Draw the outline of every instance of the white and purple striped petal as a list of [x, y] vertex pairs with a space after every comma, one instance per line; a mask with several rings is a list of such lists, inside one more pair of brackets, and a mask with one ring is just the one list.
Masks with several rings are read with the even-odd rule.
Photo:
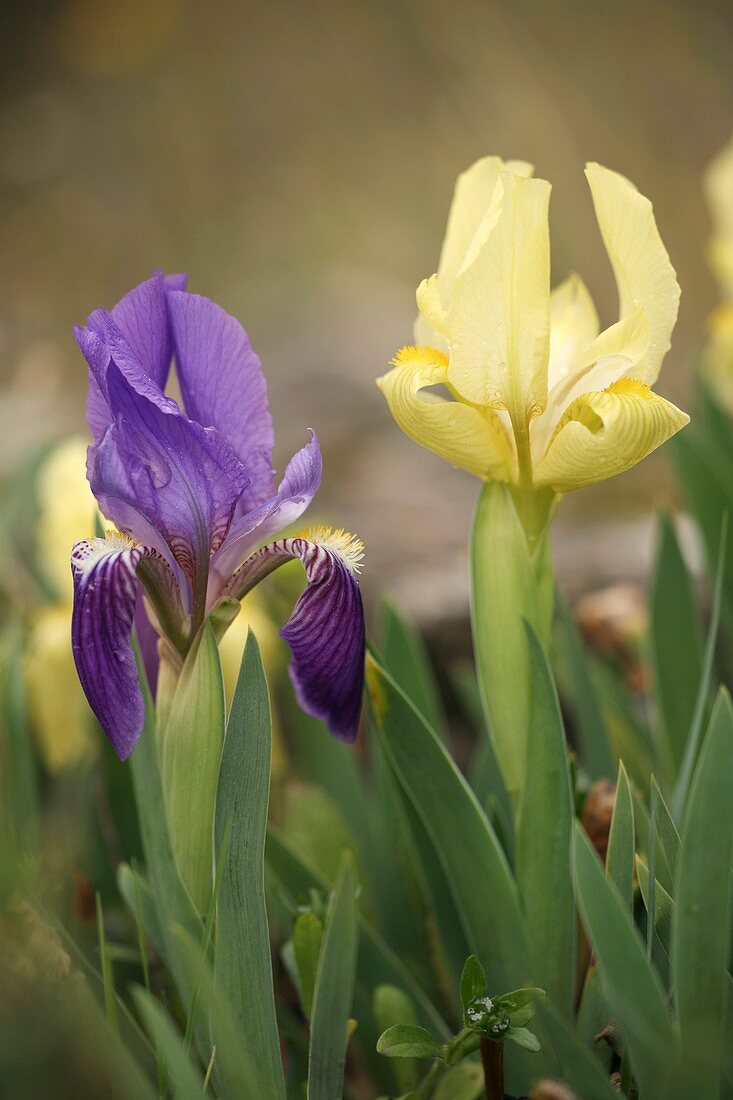
[[72, 649], [80, 682], [92, 709], [120, 759], [127, 759], [139, 736], [144, 723], [144, 705], [138, 678], [137, 667], [130, 639], [139, 587], [137, 572], [143, 562], [147, 562], [163, 587], [171, 583], [170, 570], [163, 558], [152, 548], [134, 545], [124, 537], [81, 541], [74, 546], [71, 559], [74, 588], [74, 603], [72, 619]]
[[272, 460], [274, 433], [267, 397], [267, 387], [258, 357], [252, 348], [248, 335], [240, 323], [212, 301], [200, 295], [173, 292], [168, 295], [168, 305], [177, 372], [187, 415], [203, 425], [216, 428], [229, 443], [249, 472], [251, 482], [241, 499], [237, 511], [239, 516], [270, 498], [274, 491]]
[[306, 712], [325, 721], [333, 735], [345, 741], [353, 741], [357, 732], [361, 708], [364, 676], [365, 630], [362, 597], [356, 576], [363, 553], [362, 543], [343, 532], [322, 528], [302, 537], [284, 538], [262, 547], [245, 562], [225, 590], [226, 595], [241, 598], [262, 579], [286, 561], [296, 558], [303, 564], [308, 582], [281, 634], [291, 648], [290, 674], [299, 703]]

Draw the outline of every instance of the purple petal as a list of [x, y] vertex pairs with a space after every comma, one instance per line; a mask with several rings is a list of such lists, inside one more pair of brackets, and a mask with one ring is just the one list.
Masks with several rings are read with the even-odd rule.
[[237, 501], [249, 482], [245, 468], [217, 432], [188, 420], [168, 398], [156, 403], [134, 389], [113, 360], [107, 370], [108, 401], [115, 421], [99, 447], [92, 448], [90, 485], [105, 515], [140, 541], [149, 541], [152, 530], [159, 534], [154, 546], [162, 539], [193, 584], [202, 584], [208, 568], [210, 554], [220, 546], [230, 527]]
[[317, 436], [313, 431], [311, 441], [293, 456], [287, 466], [276, 494], [268, 500], [235, 520], [224, 542], [212, 560], [212, 583], [210, 593], [210, 602], [215, 600], [230, 577], [257, 545], [294, 522], [303, 514], [319, 488], [322, 474], [322, 459]]
[[[172, 346], [167, 305], [167, 290], [185, 286], [185, 276], [176, 275], [165, 278], [161, 272], [156, 272], [152, 278], [140, 284], [123, 297], [110, 313], [102, 310], [93, 311], [88, 320], [88, 327], [75, 329], [77, 341], [90, 366], [90, 383], [87, 401], [87, 416], [96, 442], [100, 441], [111, 420], [107, 405], [105, 380], [107, 362], [102, 362], [99, 351], [88, 338], [91, 332], [106, 345], [110, 327], [124, 342], [135, 370], [128, 372], [127, 363], [117, 362], [124, 373], [128, 373], [134, 386], [136, 374], [152, 383], [154, 388], [162, 393], [166, 383], [172, 355]], [[95, 361], [90, 359], [91, 351]], [[106, 352], [111, 353], [109, 345]]]
[[248, 335], [238, 321], [209, 299], [189, 293], [169, 293], [168, 300], [177, 370], [187, 414], [202, 425], [215, 427], [230, 444], [250, 474], [251, 485], [240, 501], [239, 513], [249, 510], [272, 496], [274, 488], [271, 454], [274, 440], [273, 427], [268, 405], [266, 384], [259, 359], [252, 349]]
[[142, 591], [139, 590], [134, 615], [135, 632], [151, 695], [155, 701], [160, 660], [158, 650], [158, 635], [150, 620], [146, 607]]
[[225, 593], [240, 598], [257, 583], [286, 560], [297, 558], [302, 562], [308, 582], [281, 634], [289, 644], [292, 654], [290, 674], [300, 706], [312, 716], [325, 720], [332, 735], [351, 742], [356, 736], [361, 708], [364, 675], [365, 629], [362, 599], [355, 573], [361, 556], [361, 544], [342, 533], [325, 530], [317, 542], [305, 537], [282, 539], [261, 548], [244, 563]]
[[136, 574], [139, 563], [147, 558], [156, 558], [162, 568], [167, 568], [155, 551], [147, 547], [126, 545], [122, 540], [95, 539], [77, 543], [72, 550], [72, 570], [74, 585], [74, 603], [72, 619], [72, 649], [80, 681], [90, 705], [121, 760], [127, 759], [135, 744], [144, 724], [144, 705], [138, 678], [137, 667], [130, 639], [139, 585]]

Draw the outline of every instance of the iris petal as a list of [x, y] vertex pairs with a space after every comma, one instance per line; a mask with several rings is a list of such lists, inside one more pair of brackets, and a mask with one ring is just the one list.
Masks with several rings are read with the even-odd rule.
[[314, 431], [310, 442], [293, 456], [287, 466], [277, 491], [271, 498], [235, 520], [224, 542], [212, 560], [212, 580], [210, 586], [210, 602], [218, 598], [221, 588], [256, 546], [296, 521], [307, 508], [319, 488], [322, 474], [322, 459], [317, 437]]
[[365, 630], [361, 593], [355, 574], [361, 554], [361, 544], [340, 532], [320, 532], [317, 541], [307, 536], [280, 539], [261, 548], [244, 563], [225, 590], [226, 595], [241, 598], [266, 576], [285, 562], [297, 557], [302, 563], [308, 582], [281, 634], [291, 648], [290, 674], [299, 703], [306, 712], [326, 722], [331, 733], [342, 740], [352, 741], [356, 736], [361, 708], [364, 674]]
[[497, 415], [490, 409], [480, 409], [460, 401], [443, 400], [434, 394], [420, 394], [427, 387], [448, 384], [448, 369], [445, 357], [431, 348], [402, 349], [394, 369], [377, 381], [394, 418], [403, 431], [414, 440], [457, 466], [485, 479], [506, 480], [510, 477], [512, 453], [506, 432]]
[[99, 448], [91, 448], [90, 479], [92, 489], [106, 515], [141, 541], [149, 541], [153, 530], [159, 537], [151, 543], [160, 549], [161, 539], [192, 583], [208, 565], [209, 555], [220, 546], [230, 526], [238, 499], [249, 483], [247, 472], [232, 450], [215, 429], [205, 428], [185, 417], [171, 400], [156, 403], [135, 390], [113, 361], [107, 369], [108, 398], [114, 421]]
[[89, 703], [120, 759], [126, 759], [134, 747], [144, 723], [144, 706], [138, 678], [137, 667], [130, 639], [139, 587], [136, 570], [146, 559], [154, 569], [168, 571], [168, 566], [156, 551], [148, 547], [132, 545], [121, 539], [95, 539], [78, 542], [72, 550], [72, 572], [74, 584], [74, 603], [72, 619], [72, 648], [79, 678]]
[[634, 368], [633, 376], [650, 385], [657, 379], [663, 358], [668, 350], [679, 307], [680, 290], [674, 270], [657, 228], [651, 202], [644, 196], [622, 175], [592, 163], [587, 165], [586, 174], [591, 191], [597, 219], [615, 276], [619, 295], [620, 315], [622, 319], [641, 306], [647, 315], [649, 328], [649, 345], [643, 358]]
[[485, 235], [479, 226], [468, 261], [456, 278], [449, 314], [451, 350], [448, 378], [452, 386], [464, 397], [475, 404], [507, 409], [515, 423], [525, 424], [546, 405], [550, 323], [550, 264], [548, 210], [551, 186], [544, 180], [525, 179], [504, 171], [486, 218], [490, 224]]
[[248, 470], [251, 482], [240, 500], [238, 512], [243, 513], [272, 496], [274, 489], [271, 454], [274, 440], [273, 424], [268, 405], [266, 382], [257, 356], [243, 327], [220, 307], [205, 297], [188, 293], [170, 293], [168, 299], [177, 370], [187, 415], [203, 425], [214, 427], [226, 439]]
[[611, 477], [630, 468], [663, 443], [688, 423], [689, 416], [653, 392], [646, 384], [630, 379], [623, 379], [603, 391], [588, 393], [576, 399], [561, 419], [545, 456], [535, 471], [535, 485], [548, 486], [559, 492], [564, 492]]

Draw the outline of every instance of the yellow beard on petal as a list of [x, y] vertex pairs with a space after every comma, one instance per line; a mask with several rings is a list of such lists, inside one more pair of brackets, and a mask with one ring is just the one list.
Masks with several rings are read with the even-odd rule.
[[448, 357], [442, 352], [429, 346], [408, 345], [400, 349], [390, 361], [390, 365], [398, 367], [407, 363], [424, 363], [428, 365], [435, 365], [448, 366]]
[[297, 533], [294, 537], [305, 539], [329, 550], [338, 557], [351, 572], [358, 574], [363, 567], [363, 561], [365, 548], [363, 542], [357, 537], [341, 528], [335, 529], [327, 525], [315, 525]]

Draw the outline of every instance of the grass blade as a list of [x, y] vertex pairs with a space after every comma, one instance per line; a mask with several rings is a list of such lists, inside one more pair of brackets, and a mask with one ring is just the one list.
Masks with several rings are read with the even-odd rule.
[[346, 853], [329, 903], [317, 970], [311, 1019], [307, 1100], [334, 1100], [342, 1095], [349, 1018], [352, 1009], [358, 941], [356, 894], [357, 882], [353, 857]]
[[427, 830], [447, 879], [471, 949], [483, 963], [492, 989], [510, 989], [523, 984], [529, 971], [525, 931], [516, 888], [503, 851], [471, 789], [438, 738], [395, 682], [371, 657], [367, 663], [367, 679], [378, 732], [389, 761]]
[[158, 1000], [147, 990], [139, 986], [132, 989], [132, 996], [148, 1033], [153, 1041], [173, 1087], [173, 1094], [176, 1100], [204, 1100], [205, 1095], [202, 1078], [191, 1062], [183, 1040], [175, 1028], [170, 1018]]
[[575, 911], [570, 864], [570, 849], [574, 814], [563, 724], [553, 678], [534, 628], [526, 626], [533, 697], [530, 713], [527, 774], [517, 830], [516, 875], [527, 925], [527, 935], [532, 963], [531, 980], [541, 986], [566, 1015], [571, 1016], [575, 975]]
[[650, 593], [651, 628], [650, 635], [652, 664], [654, 672], [657, 699], [659, 703], [666, 755], [675, 773], [680, 767], [695, 708], [696, 698], [703, 668], [703, 647], [699, 619], [692, 580], [681, 551], [673, 523], [668, 514], [661, 514], [659, 522], [658, 546]]
[[264, 882], [264, 850], [269, 794], [271, 745], [270, 709], [267, 685], [256, 638], [249, 632], [226, 732], [217, 793], [215, 823], [215, 847], [224, 853], [218, 903], [215, 954], [215, 976], [232, 1008], [242, 1039], [243, 1052], [251, 1064], [251, 1074], [261, 1096], [284, 1097], [285, 1091], [277, 1027]]
[[733, 710], [728, 692], [722, 689], [717, 699], [692, 783], [682, 831], [682, 842], [676, 875], [675, 906], [672, 921], [672, 960], [675, 996], [682, 1047], [683, 1061], [689, 1085], [700, 1096], [717, 1095], [721, 1050], [726, 975], [730, 946], [731, 914], [731, 892], [730, 871], [733, 854]]
[[692, 721], [673, 799], [673, 813], [676, 820], [680, 821], [683, 814], [691, 781], [697, 758], [711, 686], [721, 610], [726, 557], [728, 514], [724, 513], [720, 534], [717, 566], [716, 571], [710, 620], [706, 641], [702, 672]]
[[575, 877], [578, 903], [583, 923], [596, 956], [603, 990], [611, 1015], [619, 1025], [623, 1023], [624, 1037], [642, 1096], [650, 1098], [665, 1095], [665, 1086], [672, 1078], [676, 1062], [677, 1043], [668, 1015], [664, 990], [646, 954], [626, 904], [613, 883], [605, 874], [595, 851], [580, 827], [576, 825], [574, 852]]
[[445, 720], [436, 683], [422, 638], [406, 621], [390, 601], [384, 599], [382, 606], [380, 638], [382, 659], [387, 670], [442, 740], [446, 741]]
[[626, 905], [631, 911], [633, 903], [633, 885], [635, 838], [633, 804], [630, 786], [623, 762], [620, 762], [613, 813], [609, 837], [606, 864], [606, 873], [615, 885]]

